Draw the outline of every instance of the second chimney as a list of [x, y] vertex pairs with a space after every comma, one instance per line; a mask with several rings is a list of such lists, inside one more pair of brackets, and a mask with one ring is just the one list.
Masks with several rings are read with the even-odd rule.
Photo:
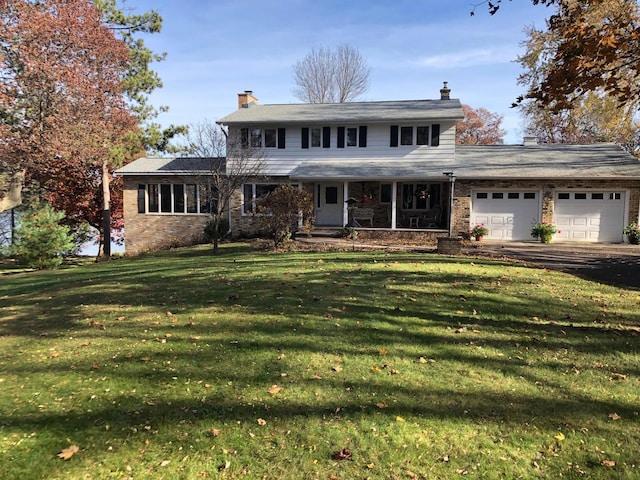
[[250, 104], [254, 104], [258, 103], [258, 99], [253, 95], [253, 91], [249, 90], [246, 90], [242, 93], [238, 93], [238, 109], [248, 108]]
[[440, 91], [441, 96], [441, 100], [450, 100], [450, 94], [451, 90], [448, 87], [448, 82], [445, 81], [444, 84], [443, 88]]

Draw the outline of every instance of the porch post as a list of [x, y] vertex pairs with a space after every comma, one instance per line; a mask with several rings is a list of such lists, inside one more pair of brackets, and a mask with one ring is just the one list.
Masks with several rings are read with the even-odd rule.
[[397, 181], [393, 181], [392, 185], [391, 202], [391, 228], [396, 230], [397, 226]]
[[347, 181], [345, 181], [343, 185], [343, 219], [342, 226], [346, 225], [349, 221], [348, 214], [348, 210], [349, 204], [345, 202], [349, 197], [349, 190], [348, 185], [349, 185]]

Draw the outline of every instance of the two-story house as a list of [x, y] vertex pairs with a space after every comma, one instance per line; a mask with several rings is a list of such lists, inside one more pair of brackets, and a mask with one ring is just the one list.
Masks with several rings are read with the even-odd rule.
[[[640, 203], [640, 162], [615, 145], [540, 145], [528, 138], [523, 145], [455, 146], [455, 125], [463, 116], [460, 100], [450, 98], [450, 91], [445, 82], [439, 99], [328, 104], [303, 104], [261, 105], [250, 90], [238, 94], [238, 109], [217, 122], [228, 128], [230, 137], [241, 138], [242, 144], [259, 152], [265, 164], [261, 177], [245, 184], [233, 199], [229, 215], [233, 235], [253, 235], [256, 201], [281, 183], [293, 183], [313, 194], [316, 227], [338, 228], [355, 221], [370, 235], [410, 235], [432, 240], [437, 236], [457, 235], [480, 223], [490, 228], [489, 238], [509, 240], [530, 240], [531, 223], [542, 221], [558, 223], [561, 233], [555, 238], [570, 241], [622, 242], [624, 225], [637, 220]], [[117, 172], [125, 178], [125, 238], [128, 253], [175, 244], [193, 243], [200, 236], [208, 215], [200, 200], [206, 195], [190, 178], [194, 168], [186, 169], [184, 159], [146, 159], [131, 163]]]

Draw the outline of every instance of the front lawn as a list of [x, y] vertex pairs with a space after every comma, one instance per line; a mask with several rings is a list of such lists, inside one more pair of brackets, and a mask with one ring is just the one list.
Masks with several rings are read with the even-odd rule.
[[640, 478], [640, 292], [585, 281], [565, 274], [488, 260], [414, 253], [356, 252], [285, 253], [254, 252], [244, 244], [229, 244], [214, 258], [204, 246], [44, 272], [11, 273], [0, 278], [0, 479], [198, 479], [202, 478], [301, 479], [597, 478]]

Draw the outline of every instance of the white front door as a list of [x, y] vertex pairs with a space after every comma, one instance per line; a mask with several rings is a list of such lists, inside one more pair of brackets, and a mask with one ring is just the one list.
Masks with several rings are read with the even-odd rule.
[[343, 194], [343, 185], [339, 183], [322, 183], [316, 185], [316, 225], [321, 226], [342, 226], [343, 222], [344, 201]]

